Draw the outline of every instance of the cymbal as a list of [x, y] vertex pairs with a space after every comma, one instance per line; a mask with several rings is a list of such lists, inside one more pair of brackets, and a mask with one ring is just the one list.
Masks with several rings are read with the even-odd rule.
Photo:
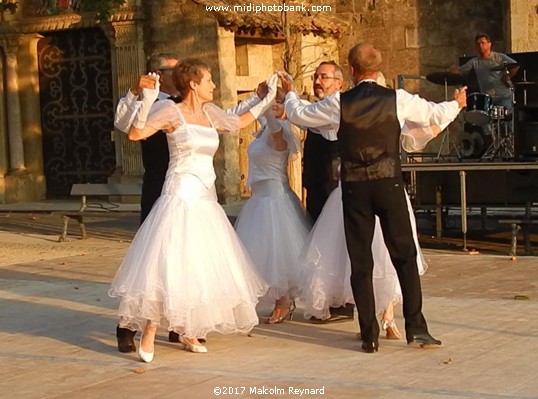
[[534, 85], [538, 84], [536, 82], [528, 81], [521, 81], [519, 82], [514, 82], [513, 84], [517, 86], [527, 86]]
[[491, 71], [501, 71], [519, 66], [519, 64], [517, 63], [509, 63], [505, 62], [502, 64], [491, 68]]
[[462, 85], [464, 82], [464, 77], [461, 75], [456, 73], [445, 71], [436, 72], [430, 73], [426, 75], [426, 79], [431, 82], [436, 84], [443, 85], [447, 84], [448, 85]]

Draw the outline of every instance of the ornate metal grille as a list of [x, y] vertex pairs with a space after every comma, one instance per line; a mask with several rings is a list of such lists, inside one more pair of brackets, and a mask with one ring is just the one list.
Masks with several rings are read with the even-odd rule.
[[111, 140], [111, 132], [113, 128], [113, 104], [110, 44], [104, 33], [97, 28], [48, 33], [38, 42], [39, 66], [39, 78], [45, 171], [48, 199], [68, 196], [72, 183], [103, 183], [113, 173], [115, 166], [115, 156], [114, 145]]

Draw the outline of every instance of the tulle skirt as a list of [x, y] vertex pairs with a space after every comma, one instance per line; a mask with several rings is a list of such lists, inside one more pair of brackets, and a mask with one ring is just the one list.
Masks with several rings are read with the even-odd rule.
[[148, 319], [154, 324], [189, 337], [203, 338], [208, 333], [214, 331], [224, 334], [249, 331], [259, 322], [255, 308], [259, 297], [265, 294], [268, 287], [256, 271], [249, 256], [238, 238], [225, 213], [217, 200], [214, 186], [208, 189], [194, 175], [177, 175], [168, 180], [162, 194], [153, 207], [149, 215], [138, 231], [111, 285], [108, 295], [120, 298], [119, 314], [121, 327], [143, 330]]
[[250, 255], [258, 272], [270, 286], [268, 293], [259, 301], [263, 305], [272, 305], [278, 299], [285, 296], [293, 299], [297, 294], [300, 275], [300, 267], [298, 260], [311, 226], [310, 220], [300, 203], [299, 199], [289, 187], [287, 182], [268, 179], [252, 184], [252, 196], [244, 205], [235, 224], [236, 231]]
[[[329, 307], [338, 307], [348, 303], [354, 303], [350, 281], [351, 267], [345, 239], [341, 190], [340, 185], [330, 195], [321, 214], [311, 232], [300, 258], [302, 273], [300, 291], [302, 300], [305, 306], [304, 312], [305, 318], [316, 317], [324, 320], [330, 316]], [[374, 262], [373, 277], [373, 284], [376, 307], [378, 313], [383, 312], [392, 300], [395, 303], [402, 303], [402, 294], [397, 275], [384, 242], [383, 235], [377, 216], [372, 246], [372, 250]], [[415, 218], [409, 199], [406, 195], [415, 243], [417, 247], [417, 262], [419, 273], [423, 274], [427, 266], [418, 243]]]

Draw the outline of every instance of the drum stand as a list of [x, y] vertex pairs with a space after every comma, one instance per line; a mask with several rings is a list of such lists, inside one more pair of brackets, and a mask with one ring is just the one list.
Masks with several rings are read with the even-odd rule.
[[[514, 111], [515, 107], [515, 89], [510, 77], [508, 69], [505, 66], [504, 70], [507, 76], [507, 82], [512, 94], [512, 103], [513, 107], [512, 112], [512, 120], [509, 122], [505, 122], [501, 123], [501, 118], [496, 119], [496, 124], [493, 125], [492, 137], [493, 141], [492, 143], [481, 158], [482, 159], [488, 159], [493, 160], [498, 156], [503, 159], [511, 158], [515, 158], [514, 127], [514, 121], [515, 115]], [[526, 103], [526, 92], [524, 102]], [[501, 131], [501, 127], [503, 128], [504, 132]]]
[[[509, 130], [509, 126], [513, 124], [513, 122], [509, 123], [505, 122], [501, 124], [501, 119], [497, 119], [497, 123], [493, 125], [493, 129], [492, 136], [493, 142], [486, 151], [480, 159], [485, 159], [494, 160], [497, 156], [501, 158], [512, 158], [515, 156], [514, 143], [513, 130], [511, 133]], [[504, 130], [504, 135], [502, 131], [502, 130]]]
[[[450, 149], [450, 145], [452, 145], [457, 154], [457, 158], [460, 160], [462, 159], [461, 155], [454, 141], [450, 139], [450, 128], [447, 126], [441, 142], [437, 156], [435, 159], [437, 161], [442, 157], [443, 157], [442, 153], [446, 141], [448, 148], [448, 152], [446, 155], [450, 156], [451, 152]], [[446, 77], [444, 81], [445, 95], [445, 101], [448, 101], [448, 83]]]

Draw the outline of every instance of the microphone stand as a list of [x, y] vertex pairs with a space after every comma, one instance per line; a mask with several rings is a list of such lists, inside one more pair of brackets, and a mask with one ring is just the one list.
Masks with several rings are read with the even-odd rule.
[[[515, 91], [515, 87], [511, 78], [509, 69], [505, 65], [505, 69], [506, 83], [511, 91], [512, 103], [512, 117], [511, 121], [509, 125], [511, 131], [508, 133], [508, 125], [504, 124], [504, 128], [505, 137], [501, 141], [500, 145], [502, 146], [504, 143], [505, 149], [505, 155], [508, 157], [513, 157], [515, 152], [514, 147], [514, 137], [509, 135], [514, 134], [515, 120], [515, 106], [516, 102]], [[500, 125], [499, 127], [499, 134], [500, 132]]]
[[[450, 128], [447, 126], [445, 130], [447, 130], [446, 131], [441, 142], [441, 144], [437, 155], [436, 160], [437, 161], [441, 158], [443, 149], [445, 142], [447, 143], [448, 147], [448, 154], [446, 155], [450, 155], [451, 150], [450, 147], [451, 143], [456, 151], [457, 157], [461, 162], [461, 155], [457, 147], [450, 139]], [[448, 101], [448, 82], [446, 76], [444, 80], [445, 96], [445, 101]]]

